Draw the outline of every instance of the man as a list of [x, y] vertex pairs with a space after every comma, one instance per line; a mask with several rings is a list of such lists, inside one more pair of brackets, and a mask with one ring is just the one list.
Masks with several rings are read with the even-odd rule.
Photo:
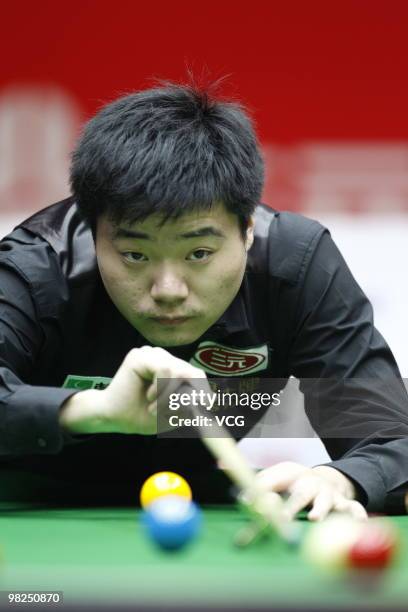
[[[299, 216], [275, 211], [259, 204], [263, 182], [263, 164], [251, 122], [239, 105], [216, 100], [192, 87], [170, 85], [129, 95], [103, 108], [87, 125], [72, 158], [71, 181], [73, 197], [48, 208], [19, 225], [1, 244], [1, 348], [0, 442], [5, 467], [50, 475], [62, 482], [109, 487], [130, 491], [142, 478], [159, 469], [175, 469], [191, 480], [198, 498], [211, 499], [214, 462], [199, 440], [156, 439], [156, 383], [159, 378], [198, 379], [209, 376], [251, 376], [287, 379], [291, 374], [301, 379], [394, 379], [391, 395], [379, 390], [367, 400], [357, 393], [348, 394], [340, 409], [352, 434], [324, 438], [332, 463], [311, 469], [295, 464], [278, 464], [258, 475], [265, 487], [288, 492], [287, 511], [290, 516], [310, 505], [309, 518], [320, 519], [335, 508], [363, 517], [364, 507], [382, 511], [390, 501], [400, 510], [408, 477], [407, 398], [390, 350], [373, 326], [371, 306], [354, 280], [325, 227]], [[78, 390], [61, 387], [70, 375], [81, 381], [100, 376], [112, 381], [106, 388]], [[324, 409], [319, 416], [306, 394], [306, 412], [321, 436], [331, 413]], [[238, 350], [242, 360], [218, 361]], [[361, 415], [366, 429], [360, 433]]]

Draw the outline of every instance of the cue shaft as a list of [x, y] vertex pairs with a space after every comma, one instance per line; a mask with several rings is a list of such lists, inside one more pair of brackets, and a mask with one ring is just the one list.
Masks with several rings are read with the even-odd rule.
[[282, 501], [278, 493], [267, 492], [257, 483], [255, 471], [251, 468], [242, 454], [236, 442], [225, 429], [223, 433], [226, 437], [212, 438], [205, 436], [201, 436], [202, 441], [216, 459], [222, 463], [225, 470], [233, 482], [244, 492], [245, 496], [240, 501], [247, 506], [251, 513], [260, 518], [263, 524], [267, 521], [284, 540], [292, 541], [293, 523], [283, 515], [282, 506]]
[[[272, 526], [282, 539], [292, 543], [295, 527], [294, 523], [284, 515], [282, 499], [278, 493], [265, 491], [257, 481], [255, 472], [251, 467], [241, 452], [235, 440], [227, 429], [221, 425], [217, 426], [219, 437], [208, 437], [208, 428], [197, 424], [196, 428], [199, 432], [201, 440], [227, 473], [233, 482], [241, 489], [244, 494], [240, 501], [249, 511], [263, 530], [266, 524]], [[201, 417], [201, 411], [205, 406], [198, 406], [191, 402], [188, 407], [190, 413], [194, 416]], [[181, 393], [183, 388], [178, 381], [173, 380], [168, 383], [165, 395], [169, 396], [171, 385], [177, 384], [177, 392]], [[188, 388], [186, 390], [188, 394], [194, 386], [191, 381], [185, 380], [182, 384]], [[204, 381], [199, 379], [200, 385]]]

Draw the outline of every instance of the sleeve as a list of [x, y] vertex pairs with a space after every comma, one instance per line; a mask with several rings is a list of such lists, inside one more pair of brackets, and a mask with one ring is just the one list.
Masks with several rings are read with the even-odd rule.
[[372, 511], [383, 511], [392, 492], [399, 491], [400, 498], [408, 489], [408, 396], [393, 356], [387, 344], [374, 326], [371, 304], [355, 280], [329, 234], [325, 232], [320, 239], [305, 273], [296, 313], [289, 356], [290, 371], [300, 380], [300, 387], [305, 395], [305, 411], [312, 425], [322, 440], [333, 462], [327, 464], [342, 472], [357, 484], [360, 500]]
[[36, 357], [43, 341], [41, 326], [37, 319], [35, 306], [28, 284], [17, 271], [3, 264], [0, 268], [0, 455], [48, 454], [57, 453], [70, 438], [59, 425], [59, 409], [63, 402], [75, 392], [71, 389], [62, 389], [50, 387], [39, 387], [26, 384], [22, 381], [29, 380], [35, 365]]

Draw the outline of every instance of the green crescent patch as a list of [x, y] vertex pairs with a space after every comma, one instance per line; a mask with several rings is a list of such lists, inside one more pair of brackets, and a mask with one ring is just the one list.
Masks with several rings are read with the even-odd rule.
[[101, 390], [105, 389], [110, 383], [112, 379], [107, 377], [95, 376], [90, 376], [68, 375], [65, 380], [63, 384], [63, 388], [75, 389], [80, 390], [96, 389]]

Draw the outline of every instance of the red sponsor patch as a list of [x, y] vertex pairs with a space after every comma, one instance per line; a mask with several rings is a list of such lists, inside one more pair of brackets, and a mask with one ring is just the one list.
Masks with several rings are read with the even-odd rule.
[[221, 374], [238, 374], [250, 371], [258, 368], [266, 359], [265, 355], [260, 352], [255, 352], [252, 348], [251, 352], [232, 348], [226, 348], [219, 346], [207, 346], [198, 350], [195, 355], [195, 360], [205, 368]]

